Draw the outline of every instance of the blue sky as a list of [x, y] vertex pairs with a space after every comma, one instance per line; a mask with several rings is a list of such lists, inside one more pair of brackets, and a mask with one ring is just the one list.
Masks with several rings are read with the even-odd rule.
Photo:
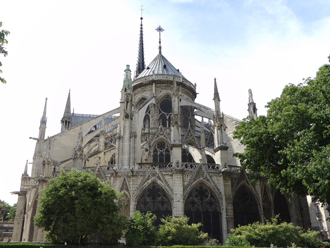
[[28, 139], [37, 135], [45, 98], [48, 97], [48, 119], [46, 135], [51, 136], [60, 131], [60, 120], [63, 114], [68, 92], [71, 88], [72, 107], [76, 113], [101, 114], [119, 106], [119, 100], [125, 66], [129, 64], [134, 72], [136, 65], [140, 19], [140, 9], [143, 4], [144, 41], [146, 64], [150, 63], [158, 51], [158, 34], [154, 29], [160, 24], [165, 30], [162, 34], [162, 54], [193, 83], [197, 83], [198, 102], [213, 108], [213, 79], [217, 78], [221, 101], [221, 109], [225, 114], [241, 119], [247, 116], [248, 89], [252, 89], [259, 114], [266, 114], [265, 106], [268, 101], [279, 96], [284, 86], [290, 83], [296, 84], [301, 83], [303, 78], [314, 77], [318, 68], [328, 62], [327, 58], [330, 53], [330, 1], [320, 0], [292, 0], [288, 1], [270, 0], [186, 0], [169, 1], [147, 0], [143, 1], [129, 0], [118, 1], [52, 0], [46, 1], [0, 0], [0, 19], [3, 23], [3, 28], [10, 31], [7, 48], [9, 55], [5, 58], [1, 57], [3, 74], [8, 83], [0, 86], [1, 121], [0, 128], [1, 141], [0, 146], [0, 198], [12, 204], [16, 202], [17, 197], [10, 195], [10, 192], [19, 190], [21, 176], [27, 159], [32, 163], [35, 141]]

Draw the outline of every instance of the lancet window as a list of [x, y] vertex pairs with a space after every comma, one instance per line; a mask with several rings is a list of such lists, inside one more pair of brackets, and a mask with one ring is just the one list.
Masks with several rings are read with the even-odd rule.
[[169, 163], [171, 159], [171, 155], [170, 148], [164, 143], [166, 142], [161, 141], [160, 142], [159, 141], [155, 147], [154, 146], [153, 153], [153, 163]]
[[184, 106], [181, 108], [182, 114], [182, 126], [183, 128], [187, 128], [189, 127], [189, 123], [191, 124], [192, 113], [191, 108], [192, 107]]
[[145, 113], [143, 121], [143, 126], [145, 130], [148, 130], [150, 127], [150, 118], [151, 120], [150, 115], [150, 107], [148, 106]]
[[291, 221], [290, 213], [289, 210], [288, 206], [287, 201], [284, 195], [279, 192], [281, 191], [277, 191], [274, 198], [274, 213], [275, 215], [279, 215], [280, 222], [285, 222], [283, 221], [290, 223]]
[[163, 99], [159, 106], [159, 124], [160, 124], [165, 127], [170, 127], [171, 123], [172, 104], [172, 103], [171, 99], [167, 97], [168, 98]]
[[153, 183], [143, 192], [138, 201], [137, 204], [136, 210], [138, 210], [141, 212], [145, 213], [149, 211], [156, 215], [157, 218], [155, 223], [157, 226], [162, 223], [160, 222], [161, 218], [172, 215], [172, 210], [171, 203], [165, 191], [155, 183]]
[[236, 227], [239, 225], [245, 225], [258, 221], [260, 221], [260, 217], [257, 203], [251, 192], [249, 192], [243, 185], [238, 191], [235, 195], [233, 203], [234, 213], [234, 226]]
[[196, 223], [200, 222], [203, 224], [202, 229], [205, 232], [209, 233], [209, 236], [217, 239], [221, 242], [222, 239], [221, 234], [221, 214], [219, 201], [215, 197], [212, 191], [207, 187], [201, 184], [193, 189], [189, 194], [185, 203], [185, 207], [184, 214], [190, 218], [190, 223]]
[[111, 159], [110, 157], [109, 165], [115, 165], [116, 163], [116, 158], [115, 154], [116, 153], [112, 154]]

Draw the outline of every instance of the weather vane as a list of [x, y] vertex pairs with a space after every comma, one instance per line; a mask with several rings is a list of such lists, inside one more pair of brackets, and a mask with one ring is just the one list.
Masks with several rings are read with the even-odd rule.
[[159, 31], [159, 52], [161, 55], [161, 32], [165, 31], [164, 30], [160, 25], [155, 29], [158, 33]]

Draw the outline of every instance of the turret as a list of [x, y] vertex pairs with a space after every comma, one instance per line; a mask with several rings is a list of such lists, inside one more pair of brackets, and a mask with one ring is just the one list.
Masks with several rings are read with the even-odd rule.
[[61, 132], [62, 132], [71, 128], [72, 123], [71, 108], [71, 103], [70, 90], [69, 92], [63, 116], [61, 120], [62, 127], [61, 128]]
[[257, 111], [256, 104], [253, 100], [252, 90], [250, 89], [247, 91], [249, 92], [249, 96], [248, 109], [249, 117], [252, 119], [256, 119], [257, 117]]

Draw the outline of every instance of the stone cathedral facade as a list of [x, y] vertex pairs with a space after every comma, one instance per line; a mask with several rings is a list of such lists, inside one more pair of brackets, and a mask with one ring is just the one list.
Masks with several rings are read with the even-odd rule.
[[[263, 221], [279, 214], [282, 220], [289, 221], [306, 228], [310, 227], [310, 215], [305, 197], [295, 197], [291, 202], [278, 191], [273, 189], [264, 180], [252, 185], [245, 171], [241, 170], [240, 161], [232, 155], [245, 149], [238, 140], [233, 139], [233, 132], [239, 120], [221, 112], [220, 107], [220, 99], [216, 79], [214, 83], [213, 94], [214, 106], [208, 107], [196, 102], [196, 84], [192, 84], [162, 53], [161, 41], [159, 38], [159, 52], [147, 67], [144, 61], [142, 22], [141, 18], [140, 38], [136, 72], [132, 75], [130, 66], [126, 66], [121, 95], [121, 99], [117, 108], [98, 116], [72, 113], [70, 92], [68, 96], [63, 117], [61, 132], [45, 139], [47, 98], [45, 104], [34, 154], [31, 176], [27, 172], [27, 165], [22, 176], [20, 191], [14, 192], [18, 195], [17, 210], [12, 241], [30, 241], [41, 242], [45, 241], [45, 231], [34, 226], [33, 220], [39, 204], [38, 199], [47, 185], [48, 180], [59, 175], [61, 170], [69, 172], [73, 169], [94, 172], [97, 177], [106, 182], [125, 196], [125, 215], [132, 216], [137, 209], [143, 212], [151, 211], [157, 215], [157, 223], [162, 216], [189, 216], [191, 222], [202, 222], [204, 232], [224, 243], [231, 228], [256, 221]], [[251, 116], [257, 116], [257, 110], [250, 90], [248, 105], [248, 111]], [[159, 36], [163, 30], [158, 26]]]

